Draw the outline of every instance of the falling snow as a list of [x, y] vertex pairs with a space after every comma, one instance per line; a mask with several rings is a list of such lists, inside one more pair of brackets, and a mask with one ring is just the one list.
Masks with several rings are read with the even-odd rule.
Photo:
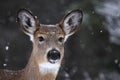
[[4, 63], [3, 66], [6, 67], [8, 65]]
[[100, 34], [101, 33], [104, 31], [100, 30]]
[[95, 11], [92, 11], [92, 14], [95, 14]]
[[7, 52], [9, 50], [9, 46], [7, 46], [5, 48]]
[[115, 62], [116, 65], [118, 63], [118, 59], [115, 59], [114, 63]]

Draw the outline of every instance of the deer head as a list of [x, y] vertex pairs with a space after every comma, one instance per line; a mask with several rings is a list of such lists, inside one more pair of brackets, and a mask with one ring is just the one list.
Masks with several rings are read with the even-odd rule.
[[33, 50], [31, 56], [32, 56], [39, 67], [39, 71], [43, 74], [50, 73], [57, 74], [58, 71], [62, 60], [64, 55], [64, 44], [68, 37], [75, 33], [79, 28], [82, 21], [83, 15], [82, 11], [80, 10], [74, 10], [68, 13], [60, 22], [60, 23], [53, 25], [46, 25], [39, 23], [39, 19], [38, 21], [37, 17], [33, 16], [33, 14], [29, 11], [25, 9], [22, 9], [18, 11], [17, 20], [18, 24], [19, 22], [20, 27], [24, 33], [30, 36], [30, 40], [32, 41], [33, 45]]

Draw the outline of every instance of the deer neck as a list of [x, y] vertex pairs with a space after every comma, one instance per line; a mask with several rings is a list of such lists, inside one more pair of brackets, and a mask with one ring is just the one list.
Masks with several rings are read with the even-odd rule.
[[34, 54], [32, 54], [28, 63], [25, 69], [25, 71], [23, 75], [23, 77], [24, 75], [26, 79], [24, 80], [55, 80], [56, 77], [59, 69], [59, 66], [55, 65], [55, 68], [54, 65], [49, 65], [49, 63], [41, 63], [43, 64], [38, 63], [38, 60], [37, 62], [36, 58]]

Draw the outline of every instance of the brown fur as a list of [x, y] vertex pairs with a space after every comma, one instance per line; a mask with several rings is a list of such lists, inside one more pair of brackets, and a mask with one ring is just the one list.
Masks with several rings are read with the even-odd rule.
[[[0, 80], [55, 80], [55, 79], [57, 75], [56, 73], [56, 75], [52, 73], [48, 73], [44, 75], [39, 72], [39, 69], [38, 64], [40, 63], [47, 62], [46, 55], [46, 53], [44, 49], [47, 48], [49, 48], [51, 46], [60, 48], [62, 58], [63, 56], [64, 50], [63, 45], [64, 47], [63, 43], [60, 45], [57, 44], [59, 43], [53, 43], [57, 41], [57, 37], [62, 36], [64, 37], [64, 33], [61, 28], [57, 25], [56, 25], [49, 27], [46, 25], [41, 25], [41, 27], [34, 33], [35, 37], [33, 44], [33, 51], [30, 58], [28, 63], [25, 69], [24, 69], [20, 71], [3, 70], [0, 71]], [[39, 42], [38, 37], [41, 35], [47, 36], [46, 38], [46, 42], [43, 44], [39, 46]], [[62, 59], [61, 57], [61, 59], [58, 63], [60, 64]], [[51, 33], [54, 32], [55, 32], [55, 34]]]
[[[28, 35], [32, 35], [33, 37], [33, 48], [32, 53], [29, 60], [27, 65], [26, 66], [23, 70], [16, 71], [8, 70], [2, 69], [4, 70], [0, 70], [0, 80], [55, 80], [61, 63], [64, 55], [64, 44], [66, 39], [65, 38], [67, 35], [67, 38], [71, 35], [76, 32], [77, 28], [78, 29], [81, 22], [79, 21], [82, 21], [82, 12], [79, 10], [75, 10], [70, 13], [64, 17], [62, 21], [58, 24], [54, 25], [47, 25], [39, 24], [37, 18], [33, 16], [31, 12], [25, 9], [23, 9], [18, 12], [18, 16], [17, 20], [20, 27], [23, 31], [25, 33]], [[57, 68], [56, 71], [52, 71], [48, 68], [51, 64], [54, 66], [53, 64], [54, 63], [50, 63], [47, 58], [48, 50], [49, 48], [56, 49], [60, 52], [60, 58], [55, 64], [59, 65], [59, 67], [52, 67], [53, 68]], [[42, 72], [41, 69], [41, 65], [43, 66], [43, 63], [49, 63], [49, 64], [48, 66], [47, 64], [47, 69], [51, 71], [46, 71], [48, 72], [46, 73]], [[65, 23], [66, 24], [71, 26], [64, 26], [64, 22], [64, 21], [66, 18], [71, 20], [71, 22], [72, 23]], [[41, 37], [42, 36], [45, 40], [42, 42], [39, 41], [39, 37]], [[77, 21], [78, 24], [77, 24], [74, 26], [71, 24], [76, 21]], [[67, 17], [71, 14], [77, 14], [77, 16], [75, 15], [72, 16], [72, 19], [71, 17]], [[64, 39], [63, 41], [59, 41], [59, 39], [62, 37]], [[45, 69], [43, 68], [44, 70], [46, 69], [46, 65], [45, 64]], [[74, 21], [72, 21], [72, 20], [76, 20]]]

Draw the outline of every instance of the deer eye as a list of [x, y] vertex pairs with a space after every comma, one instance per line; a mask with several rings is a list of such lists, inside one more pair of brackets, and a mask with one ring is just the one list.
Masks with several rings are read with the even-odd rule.
[[59, 37], [58, 40], [59, 42], [63, 42], [64, 38], [63, 37]]
[[45, 40], [44, 37], [40, 36], [39, 39], [40, 43], [41, 42]]

